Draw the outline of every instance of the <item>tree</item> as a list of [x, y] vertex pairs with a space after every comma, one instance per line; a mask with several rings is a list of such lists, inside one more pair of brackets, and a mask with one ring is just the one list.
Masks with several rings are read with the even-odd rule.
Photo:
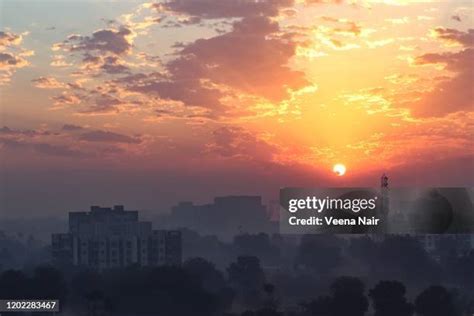
[[269, 283], [265, 283], [263, 287], [263, 289], [266, 295], [265, 301], [264, 306], [265, 304], [265, 307], [272, 309], [276, 308], [278, 304], [278, 301], [276, 297], [275, 296], [275, 287], [274, 285]]
[[283, 316], [283, 314], [279, 312], [272, 308], [265, 308], [255, 311], [246, 311], [241, 314], [241, 316]]
[[367, 270], [372, 271], [377, 265], [377, 256], [378, 244], [371, 238], [367, 236], [361, 237], [355, 236], [350, 238], [350, 243], [348, 249], [348, 254], [353, 258], [364, 263], [361, 265], [366, 266]]
[[448, 290], [441, 286], [431, 286], [418, 295], [415, 301], [415, 310], [418, 315], [423, 316], [448, 316], [446, 315], [454, 316], [458, 315], [454, 303], [454, 299], [451, 294]]
[[228, 271], [229, 281], [237, 290], [242, 297], [243, 301], [250, 306], [258, 306], [261, 301], [261, 290], [263, 287], [265, 280], [265, 276], [260, 264], [259, 258], [252, 256], [239, 256], [236, 262], [231, 263], [227, 270]]
[[66, 297], [67, 291], [67, 286], [64, 280], [62, 273], [57, 269], [50, 266], [40, 266], [35, 269], [31, 282], [31, 288], [34, 293], [34, 298], [40, 299], [55, 299], [62, 300]]
[[379, 267], [377, 273], [379, 277], [393, 276], [397, 276], [404, 281], [411, 281], [415, 283], [426, 281], [432, 282], [438, 280], [441, 274], [440, 269], [436, 262], [427, 254], [417, 239], [409, 236], [387, 236], [381, 243], [378, 249], [376, 258], [377, 261], [375, 268]]
[[454, 279], [458, 284], [464, 287], [467, 287], [470, 291], [474, 291], [474, 251], [471, 251], [470, 253], [464, 256], [455, 259], [455, 261], [448, 265], [447, 269], [452, 272]]
[[[180, 267], [169, 266], [149, 267], [134, 267], [113, 269], [102, 272], [102, 277], [101, 292], [106, 296], [103, 301], [109, 303], [110, 307], [115, 311], [114, 315], [137, 315], [196, 316], [204, 316], [215, 315], [219, 310], [219, 304], [217, 296], [204, 290], [198, 280]], [[100, 300], [91, 302], [102, 304]]]
[[358, 278], [348, 277], [340, 277], [332, 284], [331, 288], [333, 297], [331, 307], [331, 316], [345, 316], [349, 315], [354, 316], [363, 316], [367, 312], [369, 304], [367, 297], [364, 294], [364, 284]]
[[358, 278], [348, 277], [339, 277], [331, 286], [331, 296], [322, 296], [309, 303], [303, 305], [307, 313], [313, 316], [362, 316], [367, 312], [369, 304], [367, 297], [364, 294], [364, 284]]
[[26, 299], [30, 298], [30, 294], [28, 290], [30, 289], [30, 281], [28, 277], [21, 271], [15, 270], [7, 270], [0, 275], [0, 297], [6, 299]]
[[85, 297], [87, 304], [87, 315], [90, 316], [101, 316], [108, 315], [110, 311], [110, 305], [105, 297], [102, 292], [98, 291], [93, 291], [85, 295]]
[[303, 306], [307, 312], [311, 315], [316, 316], [331, 316], [333, 301], [332, 297], [326, 296], [321, 296], [309, 303], [303, 305]]
[[296, 264], [301, 265], [315, 272], [326, 274], [336, 267], [342, 261], [340, 242], [337, 238], [328, 236], [318, 235], [304, 235], [301, 240], [296, 259]]
[[207, 290], [211, 292], [219, 292], [225, 285], [225, 281], [224, 277], [221, 272], [216, 269], [214, 264], [204, 259], [199, 257], [194, 257], [196, 258], [191, 258], [184, 262], [183, 267], [189, 274], [196, 277], [200, 280], [203, 287]]
[[231, 288], [227, 286], [224, 276], [220, 271], [216, 269], [214, 264], [200, 257], [191, 258], [184, 262], [183, 267], [186, 272], [199, 279], [203, 288], [208, 292], [217, 296], [220, 303], [221, 310], [226, 310], [231, 307], [235, 294]]
[[283, 316], [283, 314], [272, 308], [264, 308], [262, 309], [261, 309], [256, 312], [256, 316]]
[[257, 234], [244, 234], [238, 235], [234, 237], [234, 244], [237, 255], [245, 255], [258, 256], [262, 261], [267, 263], [276, 262], [279, 258], [279, 249], [272, 242], [270, 238], [267, 234], [263, 233]]
[[406, 290], [405, 286], [401, 283], [396, 281], [380, 281], [374, 288], [369, 291], [369, 297], [372, 299], [375, 312], [374, 316], [409, 316], [413, 315], [414, 308], [413, 304], [409, 303], [405, 298]]

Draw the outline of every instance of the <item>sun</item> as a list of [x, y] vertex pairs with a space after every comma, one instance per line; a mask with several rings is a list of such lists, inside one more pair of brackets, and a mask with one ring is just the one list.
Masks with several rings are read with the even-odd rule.
[[337, 176], [341, 176], [345, 175], [346, 171], [346, 168], [344, 164], [338, 163], [333, 166], [333, 171]]

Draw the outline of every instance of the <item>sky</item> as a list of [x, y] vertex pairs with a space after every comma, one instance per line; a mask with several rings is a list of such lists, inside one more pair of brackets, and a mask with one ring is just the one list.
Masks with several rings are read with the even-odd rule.
[[[474, 5], [472, 1], [443, 1], [373, 0], [355, 1], [333, 0], [169, 0], [148, 2], [136, 1], [45, 1], [1, 0], [0, 5], [0, 214], [5, 217], [52, 216], [94, 205], [124, 204], [130, 208], [165, 211], [179, 201], [210, 202], [215, 195], [258, 194], [269, 200], [278, 198], [279, 188], [290, 186], [323, 187], [358, 186], [378, 186], [381, 173], [388, 173], [392, 186], [472, 186], [474, 182], [474, 88]], [[340, 163], [348, 169], [343, 177], [332, 172], [333, 166]]]

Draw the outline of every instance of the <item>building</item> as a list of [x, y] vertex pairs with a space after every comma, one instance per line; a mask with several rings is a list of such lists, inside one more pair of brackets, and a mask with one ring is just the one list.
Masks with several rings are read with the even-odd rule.
[[182, 250], [181, 245], [181, 233], [177, 231], [153, 230], [151, 222], [139, 221], [138, 212], [125, 210], [123, 206], [117, 205], [112, 208], [92, 206], [89, 212], [69, 212], [69, 233], [52, 234], [52, 254], [55, 261], [61, 263], [67, 263], [78, 266], [87, 266], [100, 270], [117, 267], [123, 267], [133, 265], [144, 266], [177, 265], [181, 263]]
[[474, 234], [425, 234], [423, 235], [418, 235], [417, 238], [425, 250], [436, 259], [439, 259], [443, 256], [461, 257], [467, 255], [474, 250]]
[[259, 196], [226, 196], [224, 197], [216, 197], [212, 204], [196, 205], [191, 202], [182, 202], [172, 208], [168, 221], [168, 227], [184, 227], [208, 235], [215, 235], [224, 240], [232, 240], [233, 236], [243, 233], [254, 233], [265, 232], [272, 233], [277, 231], [278, 222], [272, 222], [268, 213], [267, 209], [262, 203], [262, 198]]

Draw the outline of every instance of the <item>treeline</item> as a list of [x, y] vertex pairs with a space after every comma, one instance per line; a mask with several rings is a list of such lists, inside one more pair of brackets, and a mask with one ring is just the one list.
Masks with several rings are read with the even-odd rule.
[[189, 259], [180, 267], [166, 267], [142, 268], [133, 266], [123, 269], [111, 269], [101, 273], [92, 270], [80, 269], [62, 271], [57, 268], [49, 266], [41, 266], [29, 271], [8, 270], [0, 274], [0, 298], [11, 299], [60, 299], [62, 307], [61, 315], [114, 316], [149, 316], [154, 315], [169, 316], [360, 316], [471, 316], [474, 312], [474, 299], [460, 292], [437, 285], [430, 286], [422, 290], [411, 299], [408, 298], [406, 286], [400, 281], [380, 281], [368, 288], [360, 278], [349, 276], [335, 278], [324, 293], [307, 293], [309, 299], [292, 304], [288, 303], [282, 289], [272, 283], [262, 267], [258, 258], [253, 256], [241, 256], [229, 265], [224, 272], [215, 268], [214, 264], [202, 258]]
[[[216, 264], [219, 269], [224, 270], [237, 256], [257, 256], [266, 270], [271, 269], [272, 279], [278, 278], [282, 288], [289, 289], [284, 295], [296, 295], [301, 287], [305, 293], [318, 288], [313, 284], [323, 282], [325, 287], [329, 286], [328, 280], [340, 275], [353, 275], [361, 277], [369, 284], [385, 279], [398, 279], [416, 292], [433, 283], [444, 284], [474, 291], [474, 256], [467, 251], [461, 253], [457, 252], [460, 242], [448, 236], [443, 239], [439, 248], [432, 253], [427, 253], [417, 238], [410, 236], [385, 236], [375, 239], [369, 236], [361, 236], [349, 238], [342, 238], [332, 235], [305, 235], [301, 237], [262, 234], [242, 234], [235, 237], [232, 243], [223, 243], [213, 236], [202, 236], [186, 230], [183, 235], [184, 258], [202, 257]], [[308, 283], [308, 288], [303, 286]]]
[[[66, 266], [46, 266], [30, 261], [23, 265], [4, 264], [0, 272], [0, 298], [59, 298], [63, 304], [63, 315], [181, 316], [242, 316], [282, 315], [287, 316], [355, 316], [359, 315], [374, 316], [434, 315], [453, 316], [473, 315], [474, 281], [474, 252], [459, 254], [455, 250], [459, 244], [447, 238], [437, 253], [428, 254], [415, 237], [403, 236], [388, 236], [378, 239], [370, 237], [344, 238], [328, 235], [306, 235], [299, 238], [263, 234], [243, 234], [236, 236], [231, 243], [224, 243], [212, 236], [201, 236], [189, 231], [184, 233], [185, 260], [181, 267], [140, 268], [133, 266], [99, 272], [80, 267]], [[0, 254], [11, 253], [15, 248], [10, 246]], [[10, 257], [0, 257], [0, 265]]]

